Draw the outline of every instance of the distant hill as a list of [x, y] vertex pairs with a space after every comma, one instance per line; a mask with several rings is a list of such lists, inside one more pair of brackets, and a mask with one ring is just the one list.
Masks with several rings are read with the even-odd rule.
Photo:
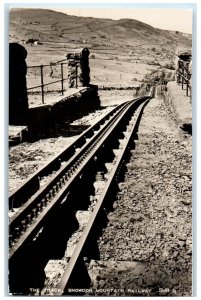
[[96, 47], [111, 48], [117, 49], [120, 51], [129, 51], [132, 47], [144, 45], [160, 45], [171, 50], [181, 45], [191, 47], [191, 35], [181, 33], [177, 31], [171, 31], [158, 29], [139, 21], [131, 19], [121, 19], [119, 20], [103, 19], [88, 17], [79, 17], [73, 16], [47, 9], [15, 9], [10, 10], [10, 19], [9, 40], [12, 42], [16, 41], [18, 42], [32, 38], [37, 39], [42, 42], [70, 43], [75, 45], [88, 46], [95, 49]]

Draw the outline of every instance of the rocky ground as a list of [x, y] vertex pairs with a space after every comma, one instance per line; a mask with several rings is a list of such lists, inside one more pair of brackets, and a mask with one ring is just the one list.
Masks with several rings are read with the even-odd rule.
[[159, 98], [153, 98], [145, 109], [139, 128], [137, 145], [128, 164], [124, 182], [120, 183], [120, 191], [114, 204], [114, 211], [108, 215], [109, 223], [99, 241], [100, 261], [91, 263], [91, 276], [93, 280], [93, 286], [96, 290], [97, 295], [112, 295], [119, 296], [123, 295], [136, 296], [190, 296], [192, 292], [192, 230], [191, 226], [192, 216], [191, 186], [192, 188], [191, 151], [192, 143], [191, 136], [182, 132], [174, 123], [164, 101]]

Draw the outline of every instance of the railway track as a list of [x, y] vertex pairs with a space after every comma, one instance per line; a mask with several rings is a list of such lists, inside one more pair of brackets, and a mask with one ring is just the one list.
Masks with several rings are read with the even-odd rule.
[[[94, 243], [104, 223], [104, 214], [111, 208], [110, 197], [117, 189], [117, 183], [126, 159], [129, 155], [129, 150], [133, 145], [138, 125], [144, 108], [152, 96], [152, 95], [126, 102], [118, 106], [94, 125], [81, 134], [75, 142], [32, 176], [17, 190], [9, 196], [9, 207], [11, 211], [17, 209], [10, 217], [9, 226], [9, 280], [10, 292], [14, 294], [30, 294], [30, 289], [38, 288], [41, 294], [47, 294], [47, 287], [44, 287], [44, 268], [50, 258], [63, 256], [66, 243], [79, 226], [75, 220], [75, 212], [79, 210], [84, 211], [89, 211], [88, 221], [81, 234], [64, 272], [60, 278], [58, 284], [52, 293], [56, 295], [66, 295], [69, 287], [76, 286], [75, 281], [81, 269], [85, 270], [85, 260], [91, 258]], [[40, 179], [51, 174], [46, 184], [40, 188]], [[102, 183], [97, 190], [94, 185], [98, 177], [101, 178]], [[56, 236], [58, 247], [49, 243], [52, 239], [52, 235]], [[93, 194], [93, 201], [89, 200]], [[85, 282], [80, 285], [86, 286]], [[57, 250], [62, 247], [62, 251]], [[58, 254], [54, 252], [63, 252]]]

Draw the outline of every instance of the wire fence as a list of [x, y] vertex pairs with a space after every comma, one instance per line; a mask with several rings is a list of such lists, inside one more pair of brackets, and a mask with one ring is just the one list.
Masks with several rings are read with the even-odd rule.
[[49, 64], [30, 66], [27, 67], [27, 92], [28, 94], [41, 95], [42, 103], [43, 105], [45, 102], [45, 94], [52, 92], [61, 92], [61, 95], [64, 95], [64, 91], [66, 91], [66, 86], [68, 85], [64, 85], [64, 82], [68, 80], [68, 75], [67, 64], [66, 60], [61, 60], [63, 61], [55, 62], [57, 63], [51, 62]]

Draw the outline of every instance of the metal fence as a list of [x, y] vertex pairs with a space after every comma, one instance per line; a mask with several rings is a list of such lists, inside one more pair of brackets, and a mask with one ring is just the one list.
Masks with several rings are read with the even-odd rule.
[[[66, 59], [58, 62], [45, 65], [41, 65], [29, 66], [27, 68], [27, 83], [28, 87], [27, 90], [28, 94], [40, 94], [42, 98], [42, 104], [45, 104], [44, 97], [46, 93], [54, 91], [59, 92], [63, 95], [66, 89], [64, 86], [64, 82], [68, 80], [67, 61], [65, 64]], [[33, 85], [35, 83], [36, 85], [29, 87], [29, 85]], [[49, 90], [49, 86], [53, 87]], [[58, 80], [53, 80], [56, 79]]]
[[185, 89], [186, 87], [186, 94], [187, 96], [191, 96], [191, 84], [190, 86], [191, 73], [189, 71], [189, 62], [181, 61], [180, 62], [179, 67], [176, 73], [177, 79], [177, 83], [182, 86], [182, 89]]

